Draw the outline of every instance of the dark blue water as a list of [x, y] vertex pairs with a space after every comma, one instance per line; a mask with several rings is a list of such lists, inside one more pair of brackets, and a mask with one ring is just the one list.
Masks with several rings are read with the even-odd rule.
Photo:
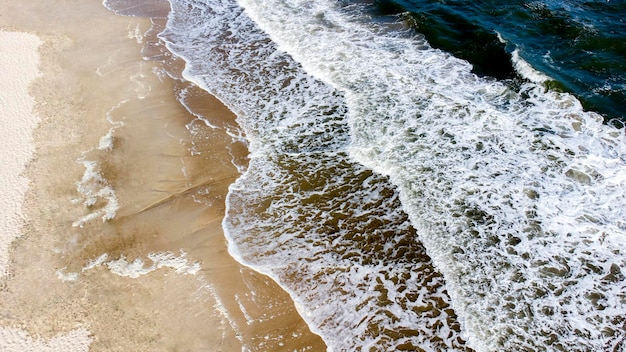
[[[425, 35], [431, 45], [468, 61], [473, 65], [475, 73], [500, 79], [516, 80], [517, 75], [511, 64], [511, 51], [518, 49], [520, 57], [555, 80], [548, 85], [556, 89], [573, 93], [580, 99], [586, 109], [601, 113], [607, 121], [615, 118], [626, 122], [626, 7], [626, 2], [599, 0], [592, 1], [574, 0], [560, 1], [544, 0], [540, 1], [500, 0], [475, 1], [397, 0], [382, 0], [374, 2], [375, 11], [383, 15], [400, 15], [418, 32]], [[502, 43], [497, 34], [498, 33], [506, 43]]]

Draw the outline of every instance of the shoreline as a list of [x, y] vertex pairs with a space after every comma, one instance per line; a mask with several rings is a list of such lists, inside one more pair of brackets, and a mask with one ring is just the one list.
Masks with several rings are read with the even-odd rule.
[[[0, 347], [16, 338], [53, 349], [53, 342], [74, 350], [134, 350], [201, 349], [228, 350], [285, 345], [291, 347], [322, 346], [319, 336], [312, 334], [297, 312], [288, 295], [272, 280], [238, 264], [228, 253], [221, 226], [228, 185], [239, 175], [231, 162], [233, 139], [220, 129], [206, 127], [206, 122], [186, 110], [176, 99], [175, 94], [186, 93], [185, 105], [222, 125], [234, 124], [234, 117], [221, 103], [190, 83], [176, 78], [182, 62], [171, 58], [154, 40], [158, 31], [150, 27], [159, 23], [146, 18], [116, 16], [97, 1], [82, 2], [75, 0], [61, 6], [30, 1], [0, 4], [11, 18], [0, 15], [0, 28], [32, 33], [41, 37], [41, 75], [30, 87], [41, 122], [34, 132], [36, 151], [25, 172], [31, 183], [24, 200], [24, 236], [12, 243], [10, 274], [0, 289]], [[243, 147], [235, 145], [237, 157], [245, 160]]]

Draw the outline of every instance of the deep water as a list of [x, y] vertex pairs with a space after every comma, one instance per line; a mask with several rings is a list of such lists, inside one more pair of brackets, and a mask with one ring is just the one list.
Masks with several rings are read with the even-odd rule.
[[423, 34], [432, 46], [448, 52], [471, 63], [476, 74], [503, 79], [513, 79], [517, 76], [510, 62], [512, 50], [518, 49], [520, 56], [534, 67], [555, 80], [552, 87], [576, 94], [586, 109], [599, 112], [608, 120], [616, 118], [624, 123], [626, 119], [626, 2], [599, 0], [591, 1], [577, 0], [555, 1], [509, 1], [495, 0], [473, 1], [397, 0], [380, 0], [374, 2], [372, 13], [380, 15], [399, 15], [417, 32]]

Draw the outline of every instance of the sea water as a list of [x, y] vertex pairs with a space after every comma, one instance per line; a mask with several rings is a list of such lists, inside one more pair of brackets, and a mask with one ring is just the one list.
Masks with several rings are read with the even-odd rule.
[[432, 1], [172, 0], [166, 29], [160, 35], [172, 52], [186, 60], [185, 78], [214, 94], [238, 116], [240, 131], [230, 131], [234, 138], [246, 137], [250, 162], [238, 165], [243, 175], [230, 187], [224, 226], [231, 254], [241, 262], [275, 279], [291, 295], [303, 317], [334, 351], [418, 350], [567, 351], [624, 350], [626, 311], [626, 145], [624, 129], [624, 7], [621, 2], [591, 1], [478, 2]]

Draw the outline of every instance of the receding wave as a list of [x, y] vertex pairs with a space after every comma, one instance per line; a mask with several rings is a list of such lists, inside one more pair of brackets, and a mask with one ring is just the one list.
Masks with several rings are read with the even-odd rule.
[[471, 73], [471, 65], [429, 45], [423, 38], [368, 20], [357, 4], [343, 5], [328, 1], [239, 1], [245, 11], [234, 2], [211, 0], [171, 0], [172, 9], [163, 36], [170, 50], [188, 61], [184, 76], [214, 94], [238, 115], [239, 123], [249, 143], [250, 162], [242, 177], [230, 189], [224, 225], [232, 254], [245, 264], [274, 278], [290, 292], [310, 326], [323, 337], [331, 350], [453, 350], [475, 348], [481, 350], [607, 350], [623, 348], [626, 305], [624, 273], [626, 233], [626, 147], [624, 131], [603, 124], [601, 115], [585, 111], [572, 95], [545, 90], [541, 83], [524, 83], [515, 88]]
[[235, 3], [212, 1], [173, 1], [168, 27], [161, 35], [168, 43], [168, 48], [188, 61], [185, 76], [216, 95], [235, 112], [249, 142], [250, 162], [244, 174], [230, 190], [225, 228], [233, 255], [246, 264], [273, 277], [289, 291], [312, 329], [320, 334], [332, 350], [390, 349], [465, 350], [464, 342], [440, 273], [434, 269], [400, 204], [397, 192], [386, 177], [376, 174], [352, 160], [346, 152], [352, 140], [345, 96], [340, 91], [310, 75], [288, 55], [279, 49]]
[[420, 38], [407, 38], [406, 34], [381, 31], [372, 25], [359, 20], [356, 6], [340, 9], [332, 2], [257, 3], [251, 0], [240, 0], [249, 15], [308, 71], [345, 93], [351, 132], [350, 157], [390, 178], [397, 187], [402, 204], [433, 262], [443, 275], [470, 346], [483, 350], [532, 350], [548, 348], [568, 350], [605, 350], [623, 346], [626, 300], [624, 294], [624, 253], [626, 202], [626, 148], [624, 131], [603, 124], [601, 115], [583, 111], [580, 102], [570, 95], [552, 92], [535, 83], [522, 84], [519, 90], [473, 75], [469, 64], [431, 47]]

